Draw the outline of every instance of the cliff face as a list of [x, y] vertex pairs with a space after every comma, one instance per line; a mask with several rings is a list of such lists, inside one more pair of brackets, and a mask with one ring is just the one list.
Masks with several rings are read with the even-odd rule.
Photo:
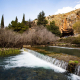
[[[77, 12], [80, 11], [80, 7], [79, 9], [77, 9], [68, 13], [63, 14], [51, 15], [50, 17], [50, 15], [46, 17], [46, 20], [48, 20], [48, 24], [46, 25], [49, 25], [51, 21], [55, 21], [56, 26], [59, 26], [59, 31], [60, 29], [61, 33], [68, 33], [73, 32], [73, 27], [72, 27], [74, 23], [78, 21], [79, 19], [80, 21], [80, 15], [77, 15]], [[37, 22], [37, 20], [34, 20], [35, 25]]]

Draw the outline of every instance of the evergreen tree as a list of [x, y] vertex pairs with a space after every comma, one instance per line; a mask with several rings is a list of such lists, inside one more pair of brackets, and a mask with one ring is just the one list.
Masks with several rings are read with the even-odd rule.
[[18, 24], [18, 20], [17, 15], [15, 20]]
[[0, 23], [0, 27], [1, 29], [1, 25]]
[[38, 20], [37, 25], [41, 25], [46, 26], [46, 25], [48, 22], [45, 18], [45, 14], [43, 10], [42, 12], [40, 12], [38, 16]]
[[31, 20], [29, 18], [29, 28], [31, 28]]
[[4, 28], [4, 18], [2, 14], [1, 24], [1, 28]]
[[25, 14], [23, 14], [22, 24], [23, 23], [25, 23]]

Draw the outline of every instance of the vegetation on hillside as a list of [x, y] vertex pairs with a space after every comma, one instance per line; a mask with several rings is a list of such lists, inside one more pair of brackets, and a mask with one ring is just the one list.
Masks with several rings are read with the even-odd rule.
[[76, 22], [73, 26], [73, 28], [75, 32], [80, 34], [80, 21]]
[[47, 25], [47, 29], [57, 36], [61, 36], [61, 32], [59, 31], [59, 27], [55, 25], [55, 22], [53, 21], [49, 23], [51, 24], [49, 25]]
[[[23, 13], [23, 17], [22, 22], [18, 22], [18, 20], [17, 15], [14, 21], [10, 21], [12, 22], [8, 25], [8, 28], [3, 29], [2, 27], [0, 30], [0, 35], [1, 33], [0, 38], [0, 47], [22, 47], [24, 45], [28, 45], [26, 44], [32, 45], [36, 45], [45, 44], [56, 41], [56, 40], [60, 38], [55, 36], [61, 36], [61, 34], [59, 30], [59, 28], [60, 27], [56, 26], [56, 24], [55, 20], [51, 21], [49, 26], [47, 23], [48, 23], [48, 22], [45, 17], [45, 14], [43, 10], [42, 12], [40, 12], [37, 19], [38, 20], [37, 23], [36, 27], [30, 19], [28, 20], [30, 21], [26, 21], [25, 19], [25, 15]], [[70, 37], [65, 39], [59, 40], [61, 41], [73, 43], [77, 42], [78, 44], [79, 42], [79, 38], [73, 38], [75, 37], [71, 38]], [[80, 23], [79, 25], [80, 22], [76, 22], [74, 25], [75, 31], [76, 29], [79, 33], [79, 28]], [[4, 18], [2, 14], [1, 26], [2, 24], [4, 27]], [[56, 18], [57, 21], [57, 17], [53, 16], [52, 17]], [[79, 15], [79, 12], [77, 12], [77, 15]], [[78, 27], [78, 28], [77, 28], [75, 27]]]

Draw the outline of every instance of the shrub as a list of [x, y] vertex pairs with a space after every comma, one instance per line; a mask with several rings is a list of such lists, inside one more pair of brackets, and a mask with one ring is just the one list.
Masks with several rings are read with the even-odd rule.
[[76, 37], [75, 38], [72, 42], [72, 44], [80, 44], [80, 36]]
[[80, 62], [77, 61], [73, 61], [78, 64]]
[[31, 45], [44, 44], [46, 44], [50, 42], [55, 41], [60, 38], [58, 37], [57, 37], [49, 31], [43, 26], [36, 26], [34, 30], [33, 29], [25, 32], [21, 34], [13, 31], [9, 29], [0, 29], [0, 47], [22, 47], [24, 45], [29, 45], [27, 44]]
[[61, 42], [68, 43], [72, 43], [75, 39], [75, 37], [68, 37], [66, 38], [62, 38], [58, 40]]
[[53, 21], [49, 23], [51, 24], [47, 26], [46, 26], [49, 31], [50, 31], [57, 36], [61, 36], [61, 32], [59, 31], [59, 27], [55, 25], [55, 22]]
[[76, 33], [80, 33], [80, 21], [79, 21], [75, 23], [74, 22], [73, 28]]

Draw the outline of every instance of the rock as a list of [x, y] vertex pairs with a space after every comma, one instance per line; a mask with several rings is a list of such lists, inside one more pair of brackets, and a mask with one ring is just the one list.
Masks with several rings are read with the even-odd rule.
[[[67, 70], [71, 73], [74, 73], [75, 72], [75, 69], [78, 63], [75, 62], [75, 61], [72, 61], [73, 60], [69, 61]], [[78, 61], [77, 61], [78, 62]]]
[[23, 48], [31, 47], [31, 45], [23, 45]]

